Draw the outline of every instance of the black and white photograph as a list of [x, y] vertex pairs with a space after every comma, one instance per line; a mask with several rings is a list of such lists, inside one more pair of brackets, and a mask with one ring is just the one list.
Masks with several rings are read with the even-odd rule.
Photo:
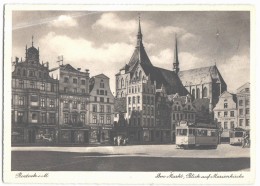
[[[53, 5], [48, 8], [35, 5], [14, 7], [6, 7], [8, 20], [5, 26], [10, 34], [6, 38], [10, 43], [5, 45], [8, 50], [8, 58], [4, 58], [9, 70], [4, 72], [9, 79], [3, 79], [9, 95], [5, 97], [4, 113], [9, 116], [3, 125], [7, 126], [3, 134], [9, 146], [8, 152], [9, 156], [8, 167], [13, 174], [14, 182], [27, 182], [26, 177], [38, 178], [35, 182], [43, 183], [53, 174], [58, 174], [65, 179], [78, 173], [104, 174], [112, 173], [111, 180], [118, 174], [128, 176], [129, 180], [134, 179], [131, 175], [139, 172], [151, 175], [151, 181], [134, 183], [156, 183], [152, 180], [161, 180], [165, 183], [171, 184], [194, 179], [217, 183], [223, 179], [244, 183], [251, 183], [250, 177], [255, 173], [252, 167], [252, 151], [255, 126], [251, 104], [252, 100], [250, 93], [253, 84], [251, 71], [252, 65], [251, 47], [252, 37], [252, 8], [242, 6], [236, 10], [230, 7], [217, 10], [197, 9], [181, 10], [173, 7], [154, 9], [147, 7], [107, 9], [88, 7], [62, 7]], [[115, 180], [107, 183], [123, 183], [123, 181]]]

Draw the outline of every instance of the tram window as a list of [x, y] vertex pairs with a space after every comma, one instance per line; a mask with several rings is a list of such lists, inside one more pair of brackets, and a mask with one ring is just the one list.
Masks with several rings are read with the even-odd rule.
[[197, 132], [197, 136], [207, 136], [207, 130], [198, 129]]
[[182, 136], [186, 136], [187, 134], [187, 129], [177, 129], [177, 135]]
[[243, 137], [243, 132], [235, 132], [235, 137]]

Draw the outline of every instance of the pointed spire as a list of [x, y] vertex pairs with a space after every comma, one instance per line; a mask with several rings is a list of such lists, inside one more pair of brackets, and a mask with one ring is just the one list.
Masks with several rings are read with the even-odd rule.
[[26, 47], [25, 52], [26, 50], [25, 56], [25, 60], [27, 60], [27, 44]]
[[140, 17], [140, 13], [139, 15], [139, 23], [138, 27], [137, 40], [137, 46], [135, 47], [139, 47], [142, 46], [142, 35], [141, 28]]
[[32, 48], [33, 46], [33, 45], [34, 41], [33, 43], [34, 36], [32, 34]]
[[178, 52], [178, 47], [177, 38], [177, 34], [175, 34], [175, 42], [174, 57], [173, 66], [173, 70], [177, 75], [179, 71], [180, 70], [179, 67]]

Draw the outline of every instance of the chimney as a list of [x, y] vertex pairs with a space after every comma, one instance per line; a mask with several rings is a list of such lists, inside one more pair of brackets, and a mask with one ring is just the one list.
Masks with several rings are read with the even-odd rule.
[[46, 62], [47, 68], [49, 68], [49, 62]]
[[17, 56], [15, 59], [15, 63], [18, 64], [19, 60], [19, 58]]
[[78, 71], [82, 70], [80, 69], [82, 68], [77, 68]]

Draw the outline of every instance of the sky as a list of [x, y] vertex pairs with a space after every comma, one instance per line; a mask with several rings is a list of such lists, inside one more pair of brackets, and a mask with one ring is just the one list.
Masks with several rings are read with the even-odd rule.
[[100, 11], [96, 12], [84, 11], [14, 11], [12, 21], [12, 57], [25, 58], [25, 45], [29, 48], [32, 44], [32, 35], [34, 38], [34, 46], [40, 50], [40, 60], [44, 62], [49, 62], [50, 68], [58, 67], [58, 56], [63, 55], [64, 60], [64, 64], [71, 64], [74, 68], [89, 69], [91, 77], [103, 73], [110, 78], [111, 91], [115, 93], [115, 74], [119, 72], [119, 69], [129, 62], [131, 56], [135, 48], [139, 13], [141, 18], [141, 24], [144, 46], [149, 57], [153, 65], [159, 67], [172, 70], [175, 34], [177, 35], [180, 67], [180, 71], [195, 68], [216, 65], [225, 81], [229, 92], [235, 93], [237, 88], [245, 83], [250, 81], [250, 13], [245, 11], [196, 11], [175, 11], [167, 12], [155, 11], [151, 12], [147, 11], [143, 12], [128, 11], [120, 12], [106, 12]]

